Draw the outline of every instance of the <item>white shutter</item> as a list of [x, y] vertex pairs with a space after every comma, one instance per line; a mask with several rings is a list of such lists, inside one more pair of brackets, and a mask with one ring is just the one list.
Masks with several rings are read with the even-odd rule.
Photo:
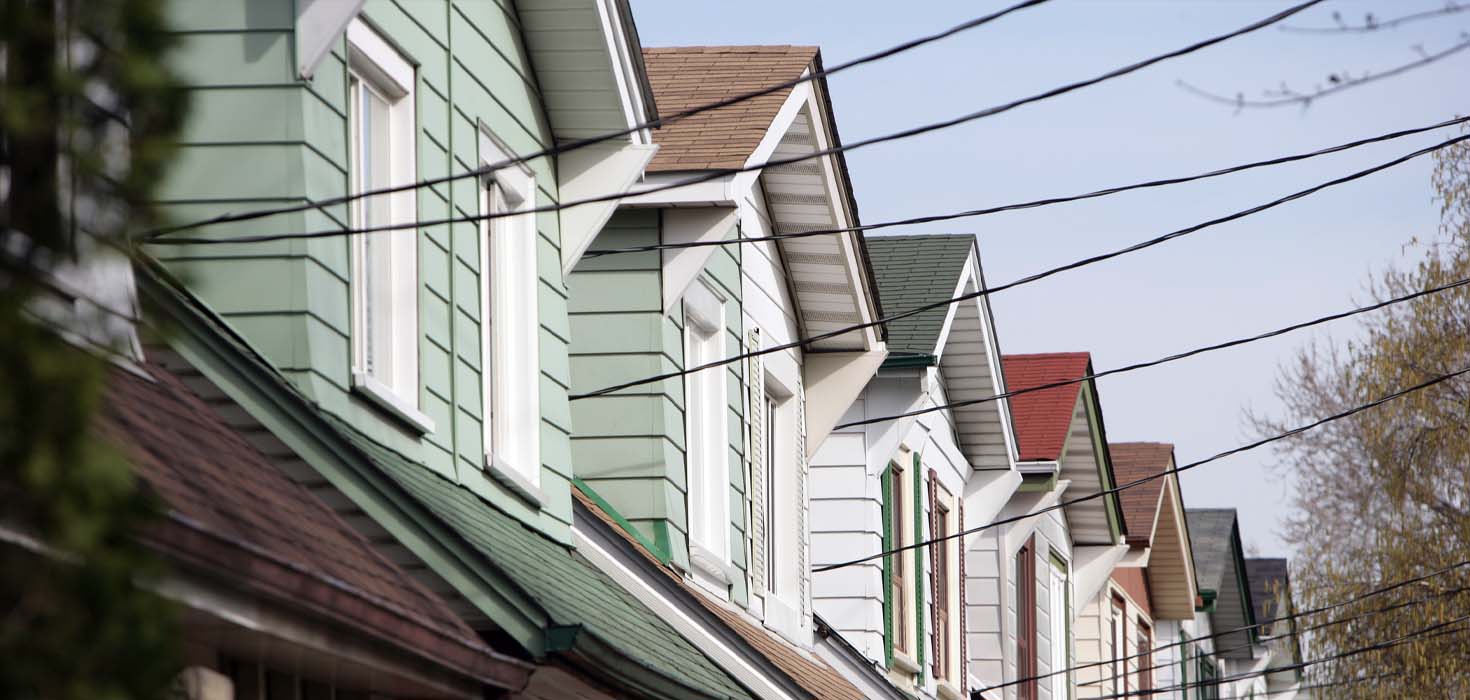
[[[747, 358], [745, 375], [747, 394], [746, 422], [748, 427], [747, 457], [750, 524], [747, 529], [750, 554], [750, 575], [752, 592], [762, 596], [765, 592], [767, 560], [766, 543], [767, 511], [766, 496], [768, 475], [764, 457], [766, 449], [764, 444], [766, 413], [763, 358], [757, 355]], [[747, 353], [760, 349], [760, 332], [757, 327], [749, 331], [747, 339]]]
[[808, 466], [806, 456], [806, 417], [804, 388], [799, 377], [796, 384], [796, 418], [797, 430], [795, 443], [795, 489], [797, 521], [795, 531], [797, 538], [797, 569], [800, 585], [798, 593], [801, 607], [801, 620], [807, 620], [810, 612], [810, 593], [809, 589], [810, 573], [808, 551], [809, 542], [808, 517], [809, 502], [807, 496]]

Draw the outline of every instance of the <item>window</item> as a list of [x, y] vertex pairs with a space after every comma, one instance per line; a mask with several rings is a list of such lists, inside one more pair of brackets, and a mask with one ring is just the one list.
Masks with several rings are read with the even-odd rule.
[[[403, 230], [383, 230], [351, 236], [351, 283], [353, 386], [422, 430], [432, 431], [432, 423], [418, 411], [418, 322], [417, 235], [411, 227]], [[349, 53], [348, 99], [349, 143], [349, 191], [354, 194], [412, 183], [416, 180], [414, 73], [409, 63], [369, 27], [357, 19], [348, 27]], [[412, 190], [353, 199], [349, 214], [352, 227], [368, 229], [410, 223], [416, 220], [416, 194]]]
[[[911, 558], [906, 551], [889, 556], [889, 568], [891, 572], [891, 624], [894, 650], [906, 653], [910, 650], [908, 627], [909, 613], [906, 591], [907, 574]], [[901, 549], [908, 543], [905, 502], [904, 469], [896, 462], [891, 462], [888, 471], [887, 495], [888, 518], [887, 528], [891, 535], [890, 551]]]
[[1018, 700], [1037, 700], [1038, 694], [1038, 658], [1036, 610], [1037, 605], [1034, 539], [1034, 534], [1018, 551], [1016, 561], [1015, 595], [1017, 662], [1016, 674], [1018, 679], [1025, 679], [1018, 688]]
[[1137, 631], [1137, 644], [1136, 661], [1138, 672], [1137, 689], [1141, 691], [1148, 691], [1153, 689], [1153, 657], [1152, 653], [1153, 641], [1151, 627], [1140, 620]]
[[1070, 594], [1068, 582], [1067, 562], [1053, 551], [1051, 558], [1052, 565], [1049, 590], [1050, 596], [1050, 617], [1051, 665], [1048, 671], [1057, 675], [1050, 676], [1051, 696], [1052, 700], [1064, 700], [1069, 697], [1071, 671], [1059, 672], [1070, 667]]
[[[952, 541], [938, 541], [933, 549], [934, 604], [935, 630], [935, 650], [934, 673], [937, 678], [954, 681], [953, 674], [951, 614], [950, 600], [952, 585], [951, 577], [954, 570], [951, 559]], [[954, 525], [949, 506], [943, 498], [936, 498], [934, 508], [934, 527], [931, 535], [936, 538], [954, 534]]]
[[1112, 599], [1110, 622], [1110, 638], [1112, 646], [1112, 679], [1113, 693], [1128, 693], [1128, 682], [1125, 658], [1127, 654], [1126, 629], [1126, 604], [1120, 596], [1113, 594]]
[[1215, 665], [1201, 653], [1198, 658], [1198, 683], [1197, 697], [1203, 700], [1217, 700], [1219, 696], [1219, 685], [1217, 681], [1218, 675]]
[[[481, 356], [482, 438], [486, 465], [489, 472], [523, 496], [539, 503], [540, 437], [537, 276], [535, 215], [526, 211], [535, 207], [535, 184], [531, 171], [519, 165], [499, 168], [482, 185], [480, 208], [492, 217], [482, 220], [479, 251]], [[511, 159], [513, 154], [482, 129], [480, 136], [480, 162], [482, 166]]]
[[[729, 478], [727, 422], [726, 370], [721, 366], [685, 375], [686, 411], [686, 464], [689, 493], [689, 533], [691, 544], [691, 562], [697, 570], [713, 580], [717, 589], [723, 590], [729, 585]], [[685, 368], [691, 368], [718, 361], [724, 357], [725, 310], [723, 298], [701, 281], [691, 286], [684, 299], [685, 323]]]

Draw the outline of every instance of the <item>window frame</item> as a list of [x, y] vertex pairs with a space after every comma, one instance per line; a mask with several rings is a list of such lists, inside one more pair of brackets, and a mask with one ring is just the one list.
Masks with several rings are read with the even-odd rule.
[[1137, 658], [1136, 669], [1138, 676], [1137, 690], [1142, 691], [1149, 691], [1154, 689], [1153, 674], [1153, 626], [1141, 619], [1137, 621], [1135, 634], [1137, 649]]
[[[418, 237], [414, 228], [352, 235], [349, 242], [350, 275], [349, 280], [351, 379], [352, 389], [422, 433], [433, 432], [435, 423], [420, 411], [421, 374], [419, 364], [421, 329], [419, 314]], [[376, 95], [386, 104], [386, 147], [388, 162], [385, 186], [407, 185], [417, 181], [416, 76], [413, 64], [359, 17], [347, 26], [346, 86], [348, 102], [348, 193], [355, 194], [380, 187], [362, 183], [361, 152], [366, 137], [358, 132], [363, 120], [359, 97], [365, 89]], [[353, 200], [349, 206], [349, 222], [356, 228], [410, 223], [417, 220], [417, 190], [409, 190]], [[367, 207], [385, 205], [386, 221], [368, 221]], [[389, 290], [374, 289], [372, 279], [387, 276]], [[386, 354], [386, 368], [378, 358]]]
[[[1071, 625], [1071, 588], [1070, 565], [1067, 559], [1054, 549], [1050, 553], [1051, 566], [1049, 588], [1051, 595], [1051, 624], [1052, 656], [1050, 669], [1052, 682], [1052, 700], [1064, 700], [1072, 695], [1072, 660], [1070, 639]], [[1057, 673], [1064, 669], [1065, 673]]]
[[1126, 694], [1130, 691], [1126, 659], [1128, 655], [1127, 614], [1127, 602], [1117, 591], [1110, 591], [1110, 630], [1112, 650], [1112, 684], [1114, 693]]
[[[690, 560], [696, 579], [722, 595], [726, 595], [733, 580], [729, 536], [729, 456], [727, 368], [720, 366], [684, 375], [686, 472]], [[683, 298], [684, 318], [683, 340], [686, 369], [724, 359], [727, 305], [726, 297], [702, 278], [688, 288]]]
[[905, 505], [907, 489], [904, 482], [906, 471], [899, 460], [892, 460], [889, 465], [888, 474], [890, 499], [888, 524], [893, 540], [891, 549], [898, 551], [892, 555], [890, 594], [892, 600], [890, 617], [894, 637], [892, 645], [895, 655], [901, 654], [907, 657], [912, 655], [912, 635], [909, 628], [910, 612], [908, 589], [911, 577], [910, 569], [912, 558], [904, 548], [908, 543], [911, 523], [907, 518], [908, 509]]
[[[964, 583], [957, 578], [956, 539], [942, 539], [936, 543], [932, 561], [935, 590], [934, 598], [936, 647], [934, 665], [934, 676], [955, 685], [962, 679], [956, 678], [959, 665], [957, 657], [958, 644], [955, 613], [964, 614], [959, 601], [959, 592]], [[932, 538], [949, 538], [957, 532], [957, 511], [953, 495], [935, 480], [931, 482], [935, 490]]]
[[[492, 476], [523, 498], [539, 506], [544, 499], [539, 489], [542, 467], [540, 456], [540, 389], [537, 249], [539, 234], [536, 223], [536, 184], [534, 172], [523, 163], [497, 168], [479, 181], [479, 211], [512, 215], [481, 219], [478, 234], [478, 273], [480, 325], [481, 435], [484, 466]], [[495, 137], [482, 122], [479, 129], [479, 166], [491, 166], [514, 158], [514, 152]], [[497, 411], [496, 406], [510, 406], [513, 410]]]
[[1018, 686], [1017, 695], [1018, 700], [1035, 700], [1039, 697], [1038, 666], [1039, 655], [1036, 614], [1037, 596], [1035, 537], [1033, 532], [1016, 552], [1015, 564], [1016, 650], [1016, 678], [1023, 679]]

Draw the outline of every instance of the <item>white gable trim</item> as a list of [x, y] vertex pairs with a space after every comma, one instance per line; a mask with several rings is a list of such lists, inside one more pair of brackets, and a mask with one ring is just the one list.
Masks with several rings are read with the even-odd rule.
[[872, 351], [829, 353], [807, 353], [804, 358], [804, 374], [806, 391], [806, 420], [807, 430], [806, 455], [810, 459], [856, 399], [863, 391], [887, 355], [887, 349], [882, 348]]
[[[559, 195], [564, 202], [596, 198], [611, 192], [626, 192], [636, 183], [658, 149], [656, 145], [603, 144], [569, 151], [556, 157]], [[559, 211], [561, 238], [561, 260], [564, 274], [570, 273], [620, 204], [615, 199], [570, 207]]]
[[1073, 546], [1074, 595], [1075, 601], [1092, 601], [1101, 591], [1108, 581], [1114, 567], [1123, 557], [1129, 549], [1127, 545], [1096, 545], [1092, 546]]
[[[661, 233], [662, 243], [679, 243], [729, 240], [737, 231], [737, 210], [733, 208], [711, 208], [671, 208], [662, 212]], [[689, 287], [699, 276], [719, 246], [704, 246], [692, 248], [662, 250], [662, 306], [665, 314], [670, 313]]]
[[[641, 47], [631, 45], [631, 38], [623, 31], [624, 23], [617, 0], [597, 0], [595, 4], [606, 41], [609, 57], [613, 65], [615, 81], [627, 124], [631, 128], [648, 121], [650, 116], [643, 106], [647, 104], [638, 75], [634, 52], [641, 51]], [[638, 129], [628, 137], [634, 146], [649, 144], [651, 140], [650, 129]]]
[[297, 5], [294, 31], [298, 61], [298, 76], [303, 79], [311, 79], [316, 69], [329, 53], [333, 45], [343, 35], [349, 24], [360, 12], [366, 0], [300, 0]]

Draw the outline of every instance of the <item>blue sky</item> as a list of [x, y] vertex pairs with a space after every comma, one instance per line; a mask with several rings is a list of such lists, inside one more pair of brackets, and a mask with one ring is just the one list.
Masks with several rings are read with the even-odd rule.
[[[1228, 95], [1286, 84], [1308, 90], [1331, 72], [1386, 69], [1415, 59], [1414, 43], [1431, 52], [1453, 45], [1470, 25], [1470, 13], [1366, 35], [1301, 35], [1271, 29], [1077, 93], [949, 130], [851, 152], [847, 158], [864, 222], [980, 207], [1194, 172], [1320, 147], [1470, 113], [1464, 79], [1470, 54], [1320, 101], [1309, 108], [1234, 111], [1183, 92], [1179, 79]], [[992, 296], [1004, 352], [1090, 351], [1099, 370], [1270, 329], [1358, 304], [1369, 272], [1413, 258], [1409, 240], [1435, 236], [1438, 219], [1428, 180], [1433, 161], [1426, 157], [1380, 174], [1159, 247]], [[1288, 7], [1288, 0], [1058, 0], [927, 47], [829, 79], [839, 130], [849, 142], [1002, 103], [1233, 29]], [[910, 231], [978, 233], [988, 278], [995, 284], [1222, 215], [1388, 160], [1451, 136], [1444, 130], [1311, 161], [1200, 183], [1073, 204], [914, 228]], [[990, 1], [632, 0], [644, 45], [735, 44], [819, 44], [827, 66], [1010, 4]], [[1243, 411], [1275, 412], [1273, 385], [1280, 364], [1314, 335], [1298, 334], [1101, 381], [1099, 386], [1110, 439], [1173, 441], [1181, 464], [1248, 441]], [[1265, 555], [1290, 553], [1276, 535], [1288, 485], [1265, 449], [1210, 464], [1182, 476], [1187, 505], [1237, 507], [1247, 545]], [[1444, 5], [1442, 0], [1338, 1], [1309, 10], [1287, 23], [1319, 25], [1372, 12], [1381, 18]], [[1352, 322], [1339, 322], [1317, 337], [1352, 335]]]

